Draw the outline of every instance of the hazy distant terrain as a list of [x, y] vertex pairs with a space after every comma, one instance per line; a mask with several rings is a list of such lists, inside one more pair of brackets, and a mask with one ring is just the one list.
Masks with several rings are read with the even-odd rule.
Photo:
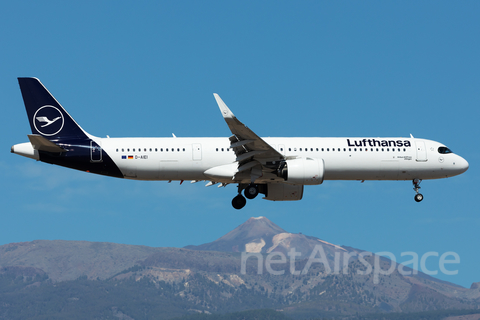
[[[345, 268], [335, 274], [335, 258], [345, 253], [358, 255], [362, 250], [332, 244], [320, 239], [300, 234], [290, 234], [264, 217], [251, 219], [212, 243], [184, 248], [157, 248], [109, 243], [97, 243], [81, 241], [34, 241], [0, 246], [0, 319], [50, 318], [133, 319], [166, 319], [201, 313], [209, 314], [239, 312], [246, 310], [269, 309], [278, 311], [255, 311], [271, 319], [282, 319], [289, 317], [299, 319], [328, 317], [353, 318], [362, 315], [369, 318], [386, 313], [393, 317], [400, 312], [411, 314], [421, 312], [425, 317], [435, 311], [437, 317], [456, 316], [455, 310], [478, 310], [480, 306], [480, 289], [477, 284], [468, 289], [421, 274], [407, 276], [400, 274], [397, 269], [388, 275], [380, 275], [366, 274], [365, 264], [353, 257]], [[320, 244], [328, 263], [309, 263], [309, 254]], [[299, 252], [295, 262], [278, 260], [282, 255], [290, 259], [289, 252], [294, 248]], [[391, 265], [391, 260], [379, 259], [380, 267], [386, 271]], [[238, 317], [256, 317], [253, 311]], [[375, 256], [364, 258], [373, 265]], [[246, 260], [244, 251], [254, 255]]]

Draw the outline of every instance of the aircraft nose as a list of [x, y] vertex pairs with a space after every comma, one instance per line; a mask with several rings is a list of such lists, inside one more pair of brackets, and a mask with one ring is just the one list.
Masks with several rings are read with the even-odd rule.
[[462, 173], [468, 170], [469, 166], [469, 163], [463, 158], [459, 156], [457, 157], [460, 158], [456, 160], [454, 164], [455, 164], [456, 168]]

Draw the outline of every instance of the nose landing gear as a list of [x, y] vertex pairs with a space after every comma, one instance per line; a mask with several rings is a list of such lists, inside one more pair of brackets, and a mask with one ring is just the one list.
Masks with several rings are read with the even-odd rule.
[[421, 187], [419, 186], [422, 181], [421, 179], [415, 179], [411, 182], [413, 182], [414, 188], [413, 188], [416, 193], [416, 196], [415, 194], [414, 198], [416, 202], [421, 202], [423, 199], [424, 198], [422, 194], [418, 192]]

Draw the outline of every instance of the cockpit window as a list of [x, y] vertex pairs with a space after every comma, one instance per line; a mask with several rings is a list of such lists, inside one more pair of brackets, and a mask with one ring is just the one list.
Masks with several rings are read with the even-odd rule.
[[449, 149], [450, 148], [445, 147], [439, 147], [438, 150], [439, 153], [442, 154], [448, 154], [453, 152]]

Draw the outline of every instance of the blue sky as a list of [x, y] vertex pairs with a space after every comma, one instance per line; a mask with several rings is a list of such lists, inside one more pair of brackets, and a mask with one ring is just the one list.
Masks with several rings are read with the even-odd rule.
[[[24, 1], [3, 3], [0, 12], [0, 82], [3, 116], [0, 168], [2, 209], [0, 228], [0, 244], [45, 239], [103, 241], [142, 245], [179, 247], [213, 241], [253, 216], [265, 216], [289, 232], [301, 232], [334, 243], [376, 252], [389, 250], [402, 263], [401, 252], [414, 251], [420, 256], [430, 251], [459, 253], [461, 261], [456, 276], [439, 274], [438, 278], [469, 287], [471, 283], [480, 281], [478, 182], [480, 94], [480, 3], [473, 1], [452, 2], [442, 1], [403, 2], [383, 1], [305, 1], [298, 3], [287, 1], [238, 2], [228, 1], [119, 1], [45, 2]], [[37, 76], [85, 130], [97, 136], [126, 137], [167, 137], [174, 133], [179, 137], [227, 137], [230, 133], [220, 114], [212, 94], [217, 91], [236, 116], [261, 136], [404, 136], [412, 135], [442, 142], [469, 161], [470, 169], [460, 177], [422, 182], [423, 203], [414, 203], [411, 182], [349, 182], [327, 181], [322, 186], [306, 187], [303, 201], [281, 203], [255, 199], [239, 212], [230, 206], [237, 189], [232, 185], [220, 189], [202, 184], [130, 181], [88, 174], [33, 161], [10, 153], [10, 145], [28, 141], [29, 127], [17, 81], [18, 76]], [[438, 269], [438, 260], [429, 257], [428, 266]]]

